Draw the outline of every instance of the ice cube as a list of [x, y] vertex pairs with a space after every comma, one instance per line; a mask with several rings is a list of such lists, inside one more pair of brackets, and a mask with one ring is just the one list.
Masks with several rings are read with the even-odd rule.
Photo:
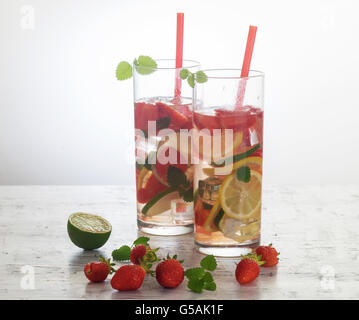
[[225, 217], [222, 226], [222, 231], [225, 236], [238, 242], [242, 242], [248, 240], [256, 238], [259, 234], [260, 226], [260, 221], [256, 221], [246, 224], [245, 224], [239, 220], [227, 217]]
[[181, 199], [171, 200], [171, 212], [173, 219], [173, 221], [177, 224], [187, 224], [193, 222], [193, 215], [194, 217], [193, 210], [193, 203], [191, 202], [187, 202]]
[[216, 177], [208, 177], [207, 179], [199, 181], [199, 195], [203, 200], [212, 204], [212, 205], [218, 200], [219, 196], [219, 191], [222, 180]]

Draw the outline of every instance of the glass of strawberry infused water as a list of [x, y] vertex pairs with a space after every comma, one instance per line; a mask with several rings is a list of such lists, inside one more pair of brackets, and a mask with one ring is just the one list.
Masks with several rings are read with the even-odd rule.
[[263, 143], [263, 92], [264, 74], [258, 71], [250, 71], [248, 77], [241, 79], [241, 69], [224, 69], [220, 70], [204, 70], [208, 78], [208, 82], [196, 84], [194, 91], [193, 111], [193, 125], [194, 181], [195, 244], [200, 252], [220, 256], [236, 256], [250, 252], [250, 247], [259, 242], [261, 226], [262, 157]]
[[[152, 234], [165, 235], [175, 235], [193, 232], [193, 167], [191, 163], [191, 150], [190, 131], [192, 127], [192, 88], [185, 83], [181, 84], [179, 78], [180, 68], [175, 68], [175, 59], [156, 60], [157, 67], [155, 68], [133, 66], [134, 84], [134, 111], [136, 155], [136, 174], [138, 227], [141, 231]], [[199, 63], [195, 61], [183, 60], [183, 67], [192, 72], [198, 71]]]

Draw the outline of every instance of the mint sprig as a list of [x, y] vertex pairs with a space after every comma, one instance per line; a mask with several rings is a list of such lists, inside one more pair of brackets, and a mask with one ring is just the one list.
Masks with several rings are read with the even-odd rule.
[[187, 81], [190, 86], [190, 87], [194, 88], [195, 83], [203, 83], [207, 81], [208, 79], [207, 75], [202, 71], [198, 71], [195, 73], [190, 72], [188, 69], [182, 69], [180, 72], [180, 76], [182, 80], [186, 80], [187, 78]]
[[250, 168], [247, 166], [242, 166], [236, 170], [236, 176], [238, 181], [242, 181], [246, 183], [248, 183], [250, 180], [251, 176], [250, 172]]
[[[157, 67], [157, 64], [155, 60], [148, 56], [145, 56], [141, 55], [136, 60], [135, 58], [133, 63], [135, 67], [137, 72], [143, 75], [145, 75], [153, 73]], [[133, 74], [133, 69], [130, 63], [129, 63], [125, 61], [121, 61], [118, 65], [116, 69], [116, 78], [119, 80], [126, 80], [131, 78]]]
[[217, 268], [217, 263], [213, 255], [209, 255], [202, 259], [200, 263], [200, 267], [190, 268], [185, 271], [185, 275], [188, 279], [188, 283], [187, 285], [189, 289], [197, 293], [201, 293], [203, 290], [216, 291], [216, 284], [211, 273], [208, 271], [213, 271]]

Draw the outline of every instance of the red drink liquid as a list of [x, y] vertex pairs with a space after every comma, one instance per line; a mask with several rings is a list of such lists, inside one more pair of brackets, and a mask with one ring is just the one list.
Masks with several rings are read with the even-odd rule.
[[180, 129], [192, 129], [192, 112], [190, 108], [190, 102], [185, 103], [183, 97], [180, 102], [164, 98], [155, 98], [135, 103], [136, 155], [136, 177], [137, 199], [137, 209], [139, 222], [162, 226], [170, 226], [187, 225], [193, 223], [193, 169], [190, 158], [190, 144], [184, 147], [179, 138], [189, 138], [188, 134], [181, 134]]
[[[260, 236], [261, 208], [262, 157], [263, 133], [263, 113], [261, 109], [250, 106], [245, 106], [237, 110], [216, 109], [202, 110], [193, 114], [194, 132], [193, 143], [199, 159], [199, 163], [195, 165], [194, 189], [196, 194], [194, 203], [195, 223], [195, 240], [200, 246], [219, 247], [228, 247], [240, 244], [249, 244], [257, 242]], [[224, 144], [226, 132], [231, 133], [228, 145]], [[218, 166], [218, 160], [227, 160], [224, 164]], [[216, 146], [217, 141], [221, 141], [220, 147]]]

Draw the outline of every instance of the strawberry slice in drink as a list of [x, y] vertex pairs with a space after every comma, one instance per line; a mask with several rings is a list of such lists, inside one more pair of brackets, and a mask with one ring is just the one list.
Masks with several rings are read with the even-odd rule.
[[208, 130], [216, 129], [220, 129], [221, 127], [218, 117], [214, 116], [216, 115], [211, 115], [196, 113], [194, 113], [194, 117], [193, 120], [195, 125], [199, 130], [204, 129], [210, 129]]
[[189, 113], [187, 116], [179, 111], [180, 110], [184, 111], [184, 109], [187, 113], [187, 111], [184, 107], [186, 106], [178, 106], [180, 107], [173, 106], [169, 106], [161, 102], [157, 102], [156, 107], [158, 108], [159, 118], [168, 117], [170, 118], [170, 123], [169, 128], [174, 130], [178, 130], [182, 128], [187, 128], [191, 120], [189, 116]]
[[197, 199], [194, 209], [195, 215], [195, 221], [196, 225], [201, 226], [203, 226], [210, 213], [210, 210], [204, 208], [203, 204], [201, 199]]
[[251, 127], [255, 124], [256, 120], [255, 114], [252, 113], [249, 107], [245, 106], [237, 110], [233, 110], [217, 109], [216, 112], [221, 128], [228, 129], [232, 129], [236, 131], [242, 131], [247, 129]]
[[148, 132], [148, 121], [155, 121], [159, 119], [159, 113], [158, 109], [155, 105], [146, 103], [136, 103], [134, 113], [135, 111], [135, 128], [138, 129]]
[[146, 203], [159, 193], [165, 190], [167, 187], [160, 183], [157, 179], [154, 174], [151, 174], [149, 178], [145, 181], [143, 186], [140, 187], [137, 191], [137, 198], [138, 202], [142, 203]]
[[[188, 166], [185, 162], [185, 157], [181, 156], [180, 152], [175, 149], [171, 147], [166, 147], [158, 149], [157, 158], [156, 164], [152, 164], [152, 173], [156, 176], [157, 180], [161, 182], [163, 185], [167, 186], [169, 185], [167, 180], [168, 168], [171, 166], [175, 167], [179, 169], [184, 173], [186, 172]], [[164, 162], [168, 159], [167, 163]], [[158, 160], [160, 159], [162, 163]]]

